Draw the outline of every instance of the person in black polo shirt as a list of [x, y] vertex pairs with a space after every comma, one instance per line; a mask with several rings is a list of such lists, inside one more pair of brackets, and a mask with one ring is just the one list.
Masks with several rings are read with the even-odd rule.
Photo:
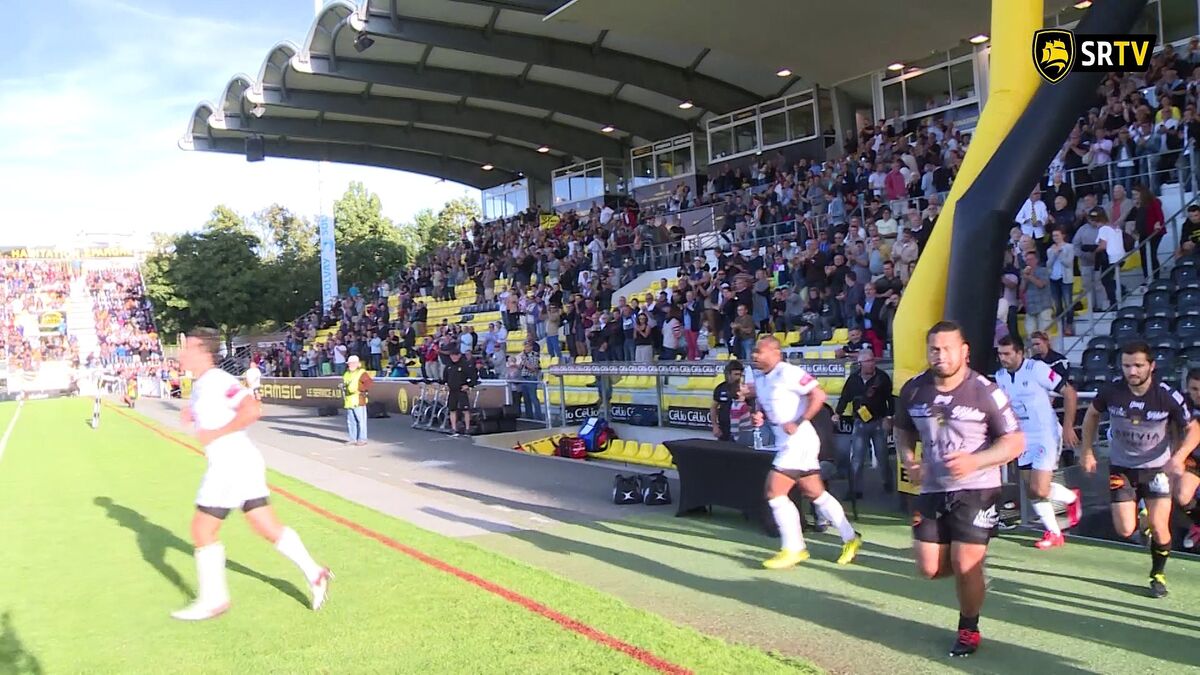
[[863, 472], [869, 449], [873, 449], [883, 481], [885, 494], [893, 491], [893, 474], [889, 462], [887, 439], [893, 413], [892, 381], [887, 373], [877, 368], [873, 352], [868, 349], [858, 352], [859, 368], [848, 377], [845, 383], [834, 414], [835, 424], [839, 416], [846, 415], [853, 421], [851, 441], [851, 467], [853, 474], [856, 497], [862, 498]]
[[471, 421], [469, 390], [479, 384], [478, 374], [472, 360], [464, 357], [461, 353], [457, 344], [452, 343], [443, 359], [442, 377], [448, 388], [448, 405], [452, 436], [459, 436], [458, 418], [461, 412], [464, 418], [464, 431], [469, 432]]
[[857, 327], [851, 327], [848, 331], [848, 339], [846, 343], [836, 350], [838, 358], [844, 358], [858, 354], [864, 351], [872, 351], [870, 343], [863, 338], [863, 332], [861, 328]]
[[710, 413], [713, 434], [718, 440], [736, 442], [741, 442], [737, 433], [742, 419], [746, 413], [746, 398], [748, 389], [745, 383], [743, 364], [737, 360], [730, 360], [725, 367], [725, 381], [717, 385], [714, 390]]

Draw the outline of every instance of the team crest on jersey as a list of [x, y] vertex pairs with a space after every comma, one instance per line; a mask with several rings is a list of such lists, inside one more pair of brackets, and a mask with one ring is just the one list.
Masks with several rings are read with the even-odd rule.
[[1124, 476], [1119, 474], [1114, 474], [1109, 476], [1109, 490], [1117, 490], [1123, 488], [1126, 482]]
[[1165, 411], [1151, 411], [1147, 412], [1145, 416], [1147, 420], [1153, 421], [1164, 420], [1169, 416], [1169, 412]]
[[994, 505], [984, 510], [980, 510], [975, 517], [973, 522], [974, 526], [986, 529], [990, 529], [996, 526], [999, 520], [997, 511]]

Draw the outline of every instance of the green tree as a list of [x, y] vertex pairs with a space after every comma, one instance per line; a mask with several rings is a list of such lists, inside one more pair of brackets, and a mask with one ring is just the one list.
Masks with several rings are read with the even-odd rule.
[[234, 232], [244, 234], [251, 234], [244, 218], [228, 206], [222, 204], [215, 207], [211, 214], [209, 219], [204, 226], [204, 230], [214, 230]]
[[408, 255], [400, 230], [382, 214], [382, 204], [378, 195], [370, 192], [359, 182], [352, 182], [343, 196], [334, 203], [334, 222], [340, 287], [347, 288], [353, 284], [371, 284], [390, 275], [407, 263]]
[[306, 218], [298, 216], [285, 207], [276, 203], [254, 214], [254, 230], [261, 242], [260, 255], [266, 262], [278, 259], [307, 259], [316, 255], [318, 250], [318, 238], [316, 225]]
[[260, 241], [232, 219], [220, 213], [223, 207], [218, 207], [213, 217], [201, 232], [179, 235], [172, 240], [164, 238], [158, 242], [163, 247], [147, 258], [145, 269], [147, 293], [159, 313], [162, 331], [186, 331], [198, 326], [211, 326], [220, 329], [228, 347], [236, 335], [266, 319], [274, 299], [264, 292], [264, 266], [257, 254]]

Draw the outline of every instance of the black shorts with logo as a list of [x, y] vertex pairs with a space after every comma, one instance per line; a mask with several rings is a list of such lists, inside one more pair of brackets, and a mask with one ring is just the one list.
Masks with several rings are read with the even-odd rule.
[[973, 544], [987, 544], [996, 531], [998, 522], [997, 503], [1001, 493], [1000, 487], [919, 494], [916, 498], [912, 529], [914, 540], [928, 543], [947, 544], [954, 542]]
[[1164, 499], [1170, 497], [1170, 484], [1163, 467], [1153, 468], [1131, 468], [1115, 466], [1110, 466], [1109, 486], [1111, 502], [1115, 503], [1135, 501], [1139, 499]]
[[460, 390], [452, 390], [448, 391], [448, 409], [451, 411], [465, 411], [469, 409], [469, 401], [468, 393]]

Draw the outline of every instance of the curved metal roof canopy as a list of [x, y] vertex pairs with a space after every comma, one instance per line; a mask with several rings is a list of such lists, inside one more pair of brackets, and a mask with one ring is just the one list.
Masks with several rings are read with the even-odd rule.
[[[256, 76], [235, 75], [215, 103], [203, 103], [195, 110], [180, 145], [183, 149], [237, 153], [247, 137], [262, 136], [268, 156], [311, 157], [385, 166], [437, 176], [483, 188], [523, 176], [545, 182], [554, 168], [593, 157], [625, 158], [630, 146], [699, 129], [704, 114], [750, 105], [776, 93], [781, 82], [757, 66], [715, 54], [702, 46], [664, 49], [657, 39], [628, 38], [607, 29], [550, 26], [544, 19], [562, 0], [364, 0], [358, 5], [339, 0], [324, 7], [301, 45], [283, 41], [269, 51]], [[365, 147], [379, 150], [366, 156]]]
[[[949, 46], [933, 43], [942, 35], [947, 43], [987, 29], [990, 3], [983, 0], [929, 0], [917, 11], [904, 2], [885, 11], [873, 0], [750, 0], [741, 4], [696, 3], [682, 0], [436, 0], [334, 0], [319, 13], [302, 44], [280, 43], [269, 51], [256, 77], [234, 76], [218, 101], [197, 107], [180, 147], [226, 152], [249, 136], [264, 137], [268, 156], [320, 155], [333, 161], [357, 161], [435, 175], [484, 189], [522, 175], [545, 182], [553, 168], [597, 156], [624, 160], [630, 147], [701, 129], [704, 119], [812, 86], [858, 76], [894, 60]], [[886, 53], [862, 44], [862, 35], [888, 35]], [[497, 171], [478, 170], [487, 163]]]

